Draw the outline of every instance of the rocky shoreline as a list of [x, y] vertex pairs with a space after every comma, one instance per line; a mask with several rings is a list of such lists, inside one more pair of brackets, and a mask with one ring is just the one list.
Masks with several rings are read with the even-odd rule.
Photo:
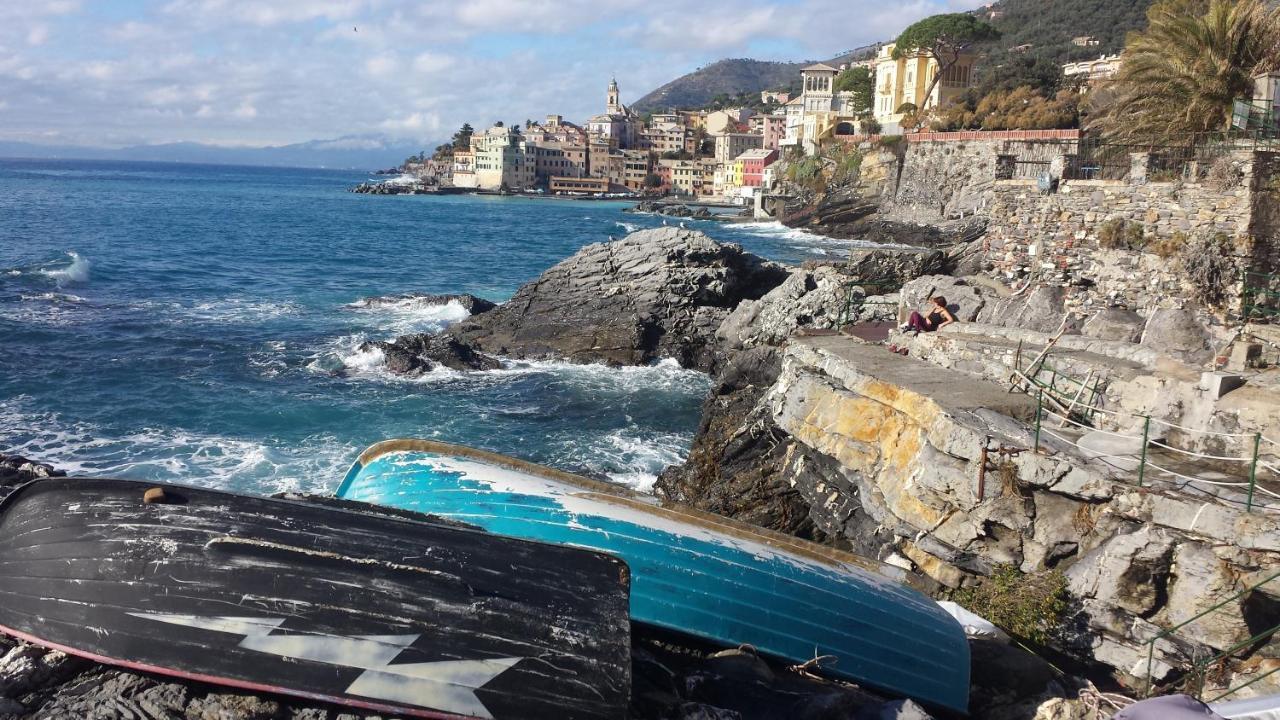
[[[957, 224], [908, 235], [913, 244], [854, 250], [845, 260], [789, 268], [683, 228], [663, 227], [584, 247], [496, 306], [468, 296], [393, 297], [364, 302], [458, 302], [472, 315], [437, 335], [409, 335], [363, 348], [380, 351], [389, 372], [415, 376], [441, 365], [458, 370], [493, 369], [503, 356], [625, 366], [672, 360], [715, 378], [688, 459], [663, 471], [654, 489], [657, 496], [854, 552], [919, 573], [939, 597], [968, 598], [999, 614], [1011, 604], [1044, 601], [1028, 621], [1020, 604], [1008, 618], [1042, 657], [993, 641], [973, 640], [972, 714], [998, 720], [1068, 720], [1100, 717], [1093, 681], [1110, 690], [1136, 689], [1149, 638], [1207, 608], [1206, 587], [1220, 594], [1258, 577], [1280, 560], [1280, 520], [1238, 509], [1220, 497], [1152, 479], [1136, 490], [1097, 456], [1031, 433], [1035, 401], [1008, 388], [1009, 368], [1019, 354], [1060, 343], [1062, 367], [1109, 374], [1102, 401], [1123, 409], [1155, 398], [1172, 410], [1206, 413], [1197, 365], [1212, 357], [1214, 338], [1192, 306], [1136, 312], [1107, 306], [1073, 314], [1065, 287], [1043, 284], [1014, 290], [983, 270], [980, 225]], [[634, 648], [633, 718], [925, 717], [914, 709], [895, 716], [878, 699], [739, 652], [715, 653], [641, 635]], [[0, 664], [0, 693], [15, 716], [74, 717], [70, 709], [112, 702], [139, 717], [365, 717], [103, 669], [10, 642]], [[1280, 600], [1261, 594], [1222, 617], [1192, 625], [1189, 638], [1150, 646], [1157, 680], [1175, 684], [1189, 658], [1238, 645], [1254, 628], [1280, 624]], [[961, 325], [918, 337], [895, 331], [903, 312], [944, 294]], [[863, 213], [848, 197], [809, 216], [820, 227], [864, 228], [871, 221], [898, 240], [901, 223]], [[1265, 644], [1225, 671], [1226, 681], [1273, 666], [1280, 651]], [[0, 486], [57, 471], [23, 459], [0, 458]], [[996, 577], [1015, 577], [1014, 587], [1050, 587], [1050, 597], [1009, 600], [999, 594]], [[1251, 405], [1232, 411], [1233, 432], [1266, 424], [1269, 410]], [[884, 349], [885, 337], [907, 359]]]
[[[849, 684], [821, 679], [801, 668], [789, 667], [760, 657], [748, 648], [723, 650], [703, 646], [654, 630], [633, 628], [631, 717], [640, 720], [707, 720], [723, 718], [795, 718], [803, 720], [825, 720], [829, 718], [926, 720], [929, 714], [910, 701], [890, 701]], [[234, 720], [381, 720], [386, 716], [287, 697], [243, 692], [215, 685], [114, 668], [0, 635], [0, 719], [79, 720], [87, 718]], [[0, 493], [6, 494], [26, 482], [66, 475], [52, 466], [19, 456], [0, 454]], [[1025, 667], [1035, 657], [1004, 645], [979, 641], [978, 646], [987, 666]], [[983, 672], [979, 687], [992, 698], [1008, 692], [1008, 676], [1001, 672]], [[290, 499], [306, 501], [306, 496], [287, 495]], [[1051, 672], [1046, 665], [1036, 672]]]

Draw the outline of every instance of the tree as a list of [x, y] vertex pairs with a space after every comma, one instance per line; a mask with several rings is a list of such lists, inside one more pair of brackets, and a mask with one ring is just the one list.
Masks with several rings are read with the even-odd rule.
[[1106, 88], [1111, 98], [1089, 124], [1115, 142], [1183, 144], [1188, 134], [1229, 129], [1234, 99], [1252, 96], [1254, 75], [1280, 68], [1280, 8], [1269, 6], [1265, 0], [1162, 0], [1148, 9], [1149, 27], [1128, 37], [1123, 66]]
[[836, 92], [848, 91], [853, 93], [854, 112], [860, 115], [870, 112], [874, 105], [874, 89], [875, 75], [869, 68], [859, 66], [847, 69], [836, 76], [833, 88]]
[[934, 60], [937, 66], [924, 95], [926, 104], [938, 82], [958, 63], [962, 55], [974, 44], [999, 38], [999, 32], [994, 26], [967, 12], [938, 15], [923, 19], [906, 28], [896, 39], [893, 53], [895, 58], [911, 57], [921, 52]]
[[470, 141], [475, 129], [468, 123], [464, 123], [459, 131], [455, 132], [452, 138], [452, 146], [454, 150], [467, 150], [470, 146]]
[[653, 173], [648, 173], [644, 179], [644, 186], [648, 188], [658, 188], [663, 184], [660, 176]]

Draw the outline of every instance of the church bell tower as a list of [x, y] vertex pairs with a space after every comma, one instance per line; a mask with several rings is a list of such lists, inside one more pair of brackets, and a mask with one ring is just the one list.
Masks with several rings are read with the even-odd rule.
[[621, 105], [619, 101], [619, 90], [616, 79], [611, 79], [607, 93], [606, 114], [619, 114], [621, 111]]

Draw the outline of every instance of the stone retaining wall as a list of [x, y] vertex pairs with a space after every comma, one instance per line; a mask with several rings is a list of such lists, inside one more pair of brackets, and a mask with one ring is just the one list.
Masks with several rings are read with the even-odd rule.
[[[1219, 235], [1224, 240], [1233, 278], [1246, 270], [1275, 270], [1280, 257], [1275, 250], [1280, 214], [1276, 210], [1280, 165], [1274, 153], [1238, 151], [1220, 159], [1207, 179], [1196, 182], [1151, 182], [1146, 178], [1144, 156], [1135, 156], [1129, 180], [1062, 180], [1053, 192], [1043, 192], [1034, 180], [1017, 179], [993, 181], [987, 234], [984, 241], [985, 259], [994, 272], [1012, 282], [1031, 277], [1039, 283], [1074, 287], [1073, 304], [1148, 310], [1196, 298], [1199, 289], [1188, 275], [1182, 257], [1197, 240]], [[1113, 242], [1107, 247], [1107, 226], [1122, 221], [1140, 231], [1136, 248]], [[1239, 284], [1233, 284], [1227, 306], [1238, 305]]]

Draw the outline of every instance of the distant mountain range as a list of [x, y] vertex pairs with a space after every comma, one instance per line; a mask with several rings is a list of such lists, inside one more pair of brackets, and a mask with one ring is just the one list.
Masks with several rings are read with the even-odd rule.
[[[1127, 32], [1145, 27], [1145, 12], [1154, 0], [1000, 0], [991, 6], [973, 12], [989, 17], [994, 11], [1001, 38], [984, 50], [998, 57], [1012, 52], [1013, 48], [1057, 63], [1121, 51]], [[735, 95], [777, 89], [798, 88], [800, 69], [816, 61], [784, 63], [744, 59], [725, 59], [708, 65], [665, 84], [637, 100], [631, 107], [642, 113], [677, 108], [696, 108], [706, 106], [717, 95]], [[866, 57], [878, 48], [878, 44], [856, 49], [821, 62], [835, 65]], [[1072, 44], [1073, 37], [1092, 36], [1097, 45], [1079, 46]]]
[[436, 146], [438, 142], [421, 143], [398, 140], [379, 135], [355, 135], [326, 140], [316, 140], [286, 145], [259, 147], [228, 147], [190, 142], [171, 143], [110, 148], [67, 145], [48, 145], [20, 142], [0, 141], [0, 157], [23, 158], [49, 158], [175, 162], [369, 170], [397, 167], [409, 156]]

